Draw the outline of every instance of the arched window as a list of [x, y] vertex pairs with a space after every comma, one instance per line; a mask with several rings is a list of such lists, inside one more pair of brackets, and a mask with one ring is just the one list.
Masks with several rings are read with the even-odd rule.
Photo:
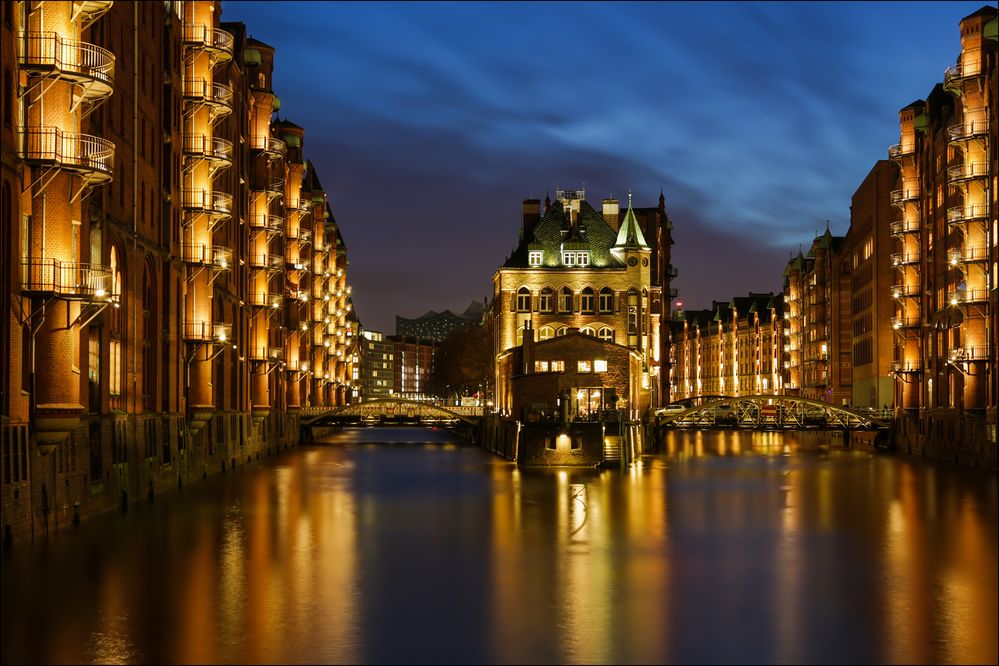
[[587, 287], [582, 290], [581, 297], [581, 312], [585, 314], [593, 314], [595, 311], [595, 292], [591, 287]]
[[595, 333], [593, 329], [592, 328], [587, 326], [580, 329], [580, 333], [591, 337], [595, 337]]
[[562, 336], [566, 335], [568, 331], [568, 327], [566, 326], [561, 326], [556, 329], [555, 334], [557, 336]]
[[611, 313], [613, 310], [613, 303], [614, 291], [609, 287], [604, 286], [599, 293], [599, 311], [602, 313]]
[[546, 286], [541, 290], [539, 300], [540, 311], [543, 313], [550, 313], [554, 312], [555, 298], [555, 291], [550, 287]]
[[526, 287], [521, 287], [517, 293], [517, 297], [516, 308], [518, 312], [530, 312], [531, 308], [531, 291]]
[[568, 313], [573, 311], [573, 290], [567, 286], [560, 289], [559, 300], [559, 312]]
[[553, 337], [554, 333], [554, 329], [551, 327], [546, 325], [541, 327], [538, 331], [538, 340], [540, 341], [547, 340]]
[[611, 327], [603, 326], [598, 332], [597, 336], [602, 340], [608, 342], [614, 342], [614, 331]]

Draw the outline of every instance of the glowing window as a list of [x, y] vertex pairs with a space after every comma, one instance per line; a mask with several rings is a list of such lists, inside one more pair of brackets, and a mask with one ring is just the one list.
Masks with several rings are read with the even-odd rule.
[[598, 359], [593, 361], [593, 368], [594, 372], [601, 373], [607, 371], [607, 361], [604, 359]]
[[542, 265], [543, 255], [543, 251], [530, 251], [529, 253], [528, 260], [529, 266], [538, 266]]
[[581, 373], [588, 373], [593, 371], [593, 366], [591, 361], [587, 360], [580, 360], [577, 364], [577, 371]]

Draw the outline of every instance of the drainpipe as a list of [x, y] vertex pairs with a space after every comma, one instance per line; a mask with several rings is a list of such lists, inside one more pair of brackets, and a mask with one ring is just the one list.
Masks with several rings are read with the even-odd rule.
[[[143, 262], [137, 262], [137, 251], [138, 173], [138, 112], [139, 82], [139, 36], [138, 32], [139, 18], [139, 3], [135, 2], [133, 6], [133, 56], [132, 60], [133, 74], [133, 167], [132, 171], [133, 183], [132, 217], [133, 221], [132, 234], [133, 247], [132, 282], [134, 286], [137, 275], [138, 264]], [[132, 391], [133, 409], [137, 398], [137, 354], [139, 339], [137, 327], [137, 310], [134, 301], [131, 308], [133, 333], [132, 338], [133, 354]], [[133, 445], [138, 461], [138, 440], [133, 436]], [[143, 468], [137, 466], [137, 471]], [[133, 427], [133, 434], [137, 431]]]

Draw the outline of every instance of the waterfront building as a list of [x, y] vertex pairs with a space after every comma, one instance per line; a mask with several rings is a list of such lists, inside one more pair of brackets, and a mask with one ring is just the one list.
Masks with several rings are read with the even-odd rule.
[[361, 371], [362, 375], [361, 390], [361, 397], [363, 401], [389, 397], [395, 393], [395, 356], [394, 345], [383, 333], [372, 330], [363, 330], [361, 334]]
[[3, 470], [2, 521], [6, 532], [21, 534], [48, 528], [251, 459], [297, 441], [300, 410], [328, 408], [348, 401], [353, 395], [357, 324], [350, 311], [344, 242], [311, 166], [304, 159], [304, 129], [274, 116], [281, 105], [272, 88], [273, 48], [250, 37], [241, 23], [221, 23], [219, 2], [189, 0], [182, 2], [3, 2], [0, 35], [3, 69], [3, 99], [0, 237], [5, 239], [0, 297], [4, 314], [0, 395]]
[[520, 243], [494, 276], [493, 314], [496, 361], [495, 403], [500, 412], [510, 414], [519, 402], [513, 377], [526, 369], [509, 358], [523, 342], [525, 330], [532, 330], [538, 345], [572, 331], [632, 350], [640, 357], [640, 376], [635, 377], [636, 393], [627, 401], [631, 415], [636, 417], [664, 398], [659, 388], [661, 359], [665, 358], [662, 333], [670, 276], [675, 273], [668, 263], [671, 237], [662, 194], [654, 214], [643, 214], [644, 228], [629, 199], [627, 212], [621, 217], [617, 200], [605, 199], [600, 214], [585, 201], [585, 191], [557, 191], [555, 203], [546, 200], [543, 212], [539, 200], [525, 200]]
[[998, 76], [997, 10], [989, 5], [960, 20], [960, 54], [925, 100], [918, 100], [900, 110], [900, 139], [887, 153], [899, 167], [899, 178], [890, 199], [898, 214], [890, 227], [896, 240], [896, 255], [906, 260], [891, 291], [896, 301], [895, 389], [899, 412], [898, 435], [901, 446], [922, 450], [931, 442], [960, 442], [953, 456], [995, 461], [996, 410], [997, 252], [999, 233], [997, 226], [997, 150], [996, 93]]
[[784, 275], [785, 366], [784, 393], [837, 404], [848, 404], [851, 397], [852, 362], [850, 266], [844, 251], [845, 236], [833, 236], [827, 225], [825, 232], [813, 241], [807, 254], [800, 253], [788, 262]]
[[891, 161], [879, 160], [872, 168], [852, 197], [850, 211], [851, 224], [844, 245], [850, 264], [852, 362], [851, 405], [855, 407], [881, 408], [894, 406], [893, 350], [896, 331], [908, 327], [908, 322], [895, 317], [895, 306], [891, 293], [891, 287], [898, 272], [904, 272], [914, 259], [911, 255], [894, 252], [890, 226], [893, 216], [889, 195], [897, 177], [897, 168]]
[[726, 302], [714, 301], [710, 310], [677, 310], [670, 321], [671, 395], [673, 401], [710, 396], [738, 396], [782, 393], [783, 320], [781, 294], [751, 292], [745, 297], [735, 297]]
[[393, 390], [396, 397], [409, 400], [431, 400], [430, 387], [434, 361], [434, 340], [397, 335], [388, 337], [393, 349]]

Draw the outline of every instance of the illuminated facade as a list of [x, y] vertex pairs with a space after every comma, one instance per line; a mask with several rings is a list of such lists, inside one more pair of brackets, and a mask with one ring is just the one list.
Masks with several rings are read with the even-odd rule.
[[784, 366], [784, 393], [837, 404], [849, 404], [852, 393], [852, 339], [850, 265], [844, 247], [845, 237], [832, 235], [827, 227], [825, 233], [815, 239], [806, 255], [800, 253], [788, 263], [784, 275], [784, 319], [785, 327]]
[[896, 255], [905, 261], [891, 290], [896, 302], [896, 340], [894, 362], [897, 405], [901, 407], [900, 440], [904, 446], [923, 448], [926, 439], [959, 441], [969, 457], [995, 458], [996, 427], [997, 233], [997, 125], [996, 121], [997, 57], [997, 10], [993, 7], [984, 7], [960, 21], [961, 50], [956, 63], [948, 67], [926, 100], [918, 100], [900, 111], [900, 141], [889, 148], [889, 157], [899, 165], [899, 178], [890, 200], [898, 211], [891, 230], [896, 239]]
[[677, 310], [670, 326], [671, 394], [674, 401], [704, 396], [778, 394], [783, 393], [782, 350], [783, 342], [782, 295], [750, 293], [747, 297], [736, 297], [728, 302], [714, 302], [711, 310]]
[[272, 48], [247, 37], [242, 23], [220, 24], [221, 4], [211, 1], [122, 3], [90, 2], [4, 2], [0, 44], [3, 53], [2, 198], [3, 276], [0, 291], [4, 310], [2, 382], [3, 520], [5, 530], [22, 533], [63, 525], [78, 512], [85, 515], [224, 469], [297, 441], [299, 411], [345, 403], [354, 393], [356, 319], [351, 311], [343, 241], [323, 193], [302, 154], [304, 130], [272, 116], [279, 104], [271, 89]]
[[640, 359], [637, 394], [628, 396], [629, 408], [635, 416], [663, 400], [668, 382], [661, 389], [661, 359], [665, 358], [663, 331], [668, 304], [670, 279], [675, 273], [669, 263], [671, 237], [662, 194], [657, 208], [636, 210], [629, 203], [627, 211], [621, 216], [617, 200], [604, 200], [600, 214], [585, 201], [585, 192], [558, 191], [555, 203], [546, 200], [543, 212], [539, 200], [525, 200], [521, 241], [508, 260], [494, 274], [493, 310], [496, 359], [496, 407], [507, 415], [514, 409], [513, 375], [523, 371], [504, 359], [521, 346], [525, 329], [531, 329], [539, 350], [549, 340], [575, 330], [609, 344], [626, 348]]

